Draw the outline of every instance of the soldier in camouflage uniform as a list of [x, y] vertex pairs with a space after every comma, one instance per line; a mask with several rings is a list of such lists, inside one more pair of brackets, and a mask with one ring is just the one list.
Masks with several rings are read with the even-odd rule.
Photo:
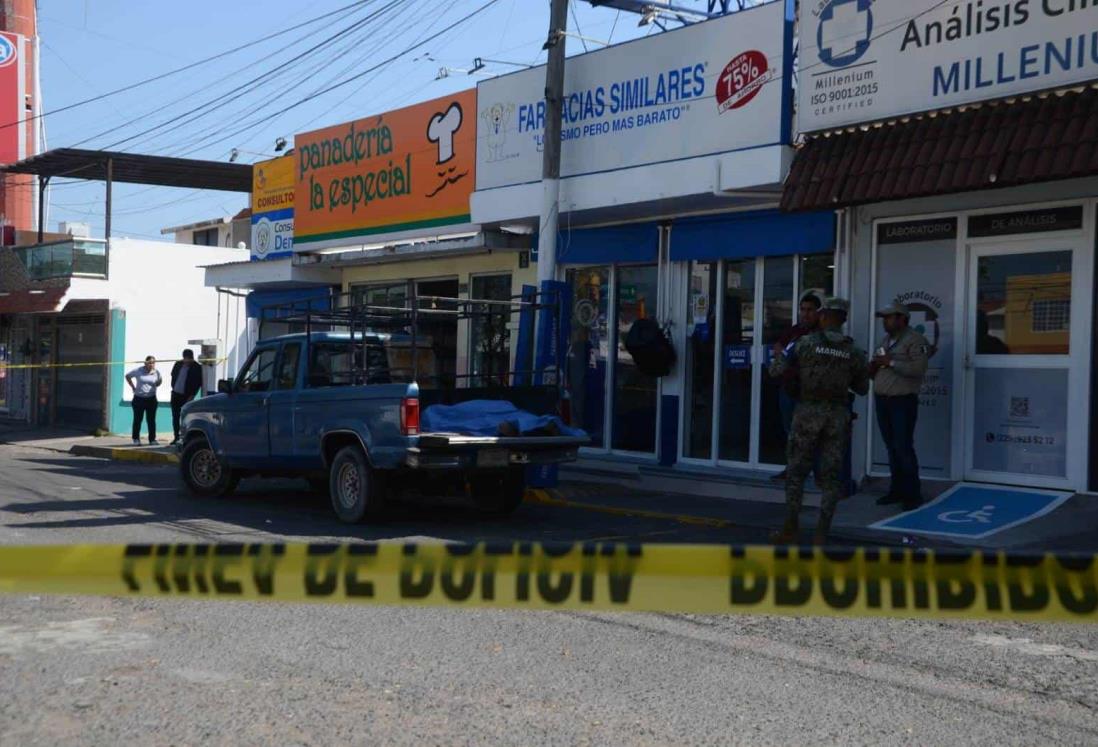
[[779, 376], [788, 367], [795, 366], [799, 369], [801, 398], [797, 405], [787, 447], [787, 466], [786, 501], [788, 512], [783, 529], [771, 536], [775, 542], [788, 543], [797, 540], [804, 482], [817, 455], [816, 479], [823, 492], [819, 521], [814, 539], [818, 543], [825, 541], [841, 492], [840, 475], [850, 421], [848, 394], [851, 389], [862, 396], [868, 392], [869, 383], [867, 357], [840, 330], [846, 320], [849, 304], [843, 299], [829, 297], [820, 310], [819, 329], [789, 345], [771, 364], [771, 375]]

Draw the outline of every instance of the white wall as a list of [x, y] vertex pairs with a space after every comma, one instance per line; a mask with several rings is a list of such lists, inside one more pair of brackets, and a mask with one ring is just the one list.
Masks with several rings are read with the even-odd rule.
[[[218, 245], [221, 247], [227, 247], [236, 246], [232, 240], [233, 227], [231, 223], [226, 223], [215, 226], [208, 226], [200, 230], [205, 230], [216, 227], [218, 231]], [[176, 231], [173, 235], [173, 241], [177, 244], [192, 245], [194, 230], [184, 230], [182, 231]]]
[[[708, 157], [701, 157], [659, 164], [654, 164], [561, 179], [561, 213], [612, 207], [634, 203], [643, 203], [697, 195], [711, 195], [714, 190], [727, 191], [745, 190], [782, 183], [788, 170], [792, 149], [786, 146], [771, 146]], [[478, 224], [504, 223], [539, 216], [543, 188], [539, 182], [529, 183], [474, 192], [470, 201], [472, 220]]]
[[[191, 347], [198, 356], [198, 346], [187, 344], [190, 339], [222, 339], [220, 355], [235, 356], [242, 337], [239, 325], [246, 325], [243, 309], [243, 299], [239, 299], [240, 312], [234, 316], [232, 306], [212, 288], [205, 287], [203, 266], [246, 259], [248, 252], [235, 249], [178, 244], [130, 239], [111, 239], [107, 295], [112, 309], [123, 309], [126, 313], [125, 357], [127, 361], [139, 361], [151, 354], [164, 363], [159, 366], [166, 380], [173, 359], [177, 359], [184, 348]], [[168, 399], [169, 393], [165, 387], [160, 393], [161, 399]], [[124, 394], [128, 400], [130, 395], [127, 387]], [[222, 318], [218, 324], [219, 306]]]

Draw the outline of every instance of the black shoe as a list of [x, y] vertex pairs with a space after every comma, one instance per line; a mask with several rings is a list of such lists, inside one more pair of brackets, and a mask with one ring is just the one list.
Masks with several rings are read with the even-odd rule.
[[891, 492], [877, 499], [876, 504], [879, 505], [890, 505], [902, 503], [903, 499], [899, 496]]
[[169, 444], [169, 445], [173, 446], [178, 444], [180, 442], [179, 441], [178, 437], [172, 440]]

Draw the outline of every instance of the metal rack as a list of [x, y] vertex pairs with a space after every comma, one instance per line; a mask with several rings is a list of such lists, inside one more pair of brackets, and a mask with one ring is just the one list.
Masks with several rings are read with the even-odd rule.
[[[334, 293], [330, 296], [264, 306], [260, 310], [259, 323], [274, 322], [300, 327], [310, 344], [315, 333], [334, 332], [346, 334], [352, 362], [351, 384], [380, 383], [371, 379], [371, 368], [368, 364], [368, 347], [370, 339], [386, 335], [406, 337], [411, 351], [411, 365], [407, 368], [387, 368], [389, 374], [407, 374], [410, 381], [421, 383], [420, 356], [423, 322], [436, 319], [503, 324], [509, 329], [517, 329], [515, 368], [490, 376], [499, 378], [499, 386], [516, 386], [546, 384], [560, 386], [564, 379], [564, 351], [560, 345], [553, 345], [549, 365], [535, 367], [534, 334], [542, 315], [551, 315], [549, 326], [542, 320], [540, 327], [560, 329], [562, 305], [559, 290], [545, 290], [537, 294], [531, 286], [509, 300], [468, 299], [415, 294], [413, 284], [403, 306], [387, 306], [358, 303], [351, 292]], [[485, 375], [481, 373], [454, 373], [453, 377], [457, 383]], [[311, 365], [311, 356], [306, 356], [306, 367]]]

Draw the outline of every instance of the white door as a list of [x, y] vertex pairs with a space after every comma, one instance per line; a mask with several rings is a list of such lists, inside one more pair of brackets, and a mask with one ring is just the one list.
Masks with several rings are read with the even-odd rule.
[[970, 245], [967, 281], [965, 370], [967, 411], [965, 478], [970, 480], [1053, 488], [1081, 488], [1085, 478], [1084, 456], [1089, 347], [1086, 332], [1088, 258], [1078, 248], [1078, 239], [1039, 238]]

